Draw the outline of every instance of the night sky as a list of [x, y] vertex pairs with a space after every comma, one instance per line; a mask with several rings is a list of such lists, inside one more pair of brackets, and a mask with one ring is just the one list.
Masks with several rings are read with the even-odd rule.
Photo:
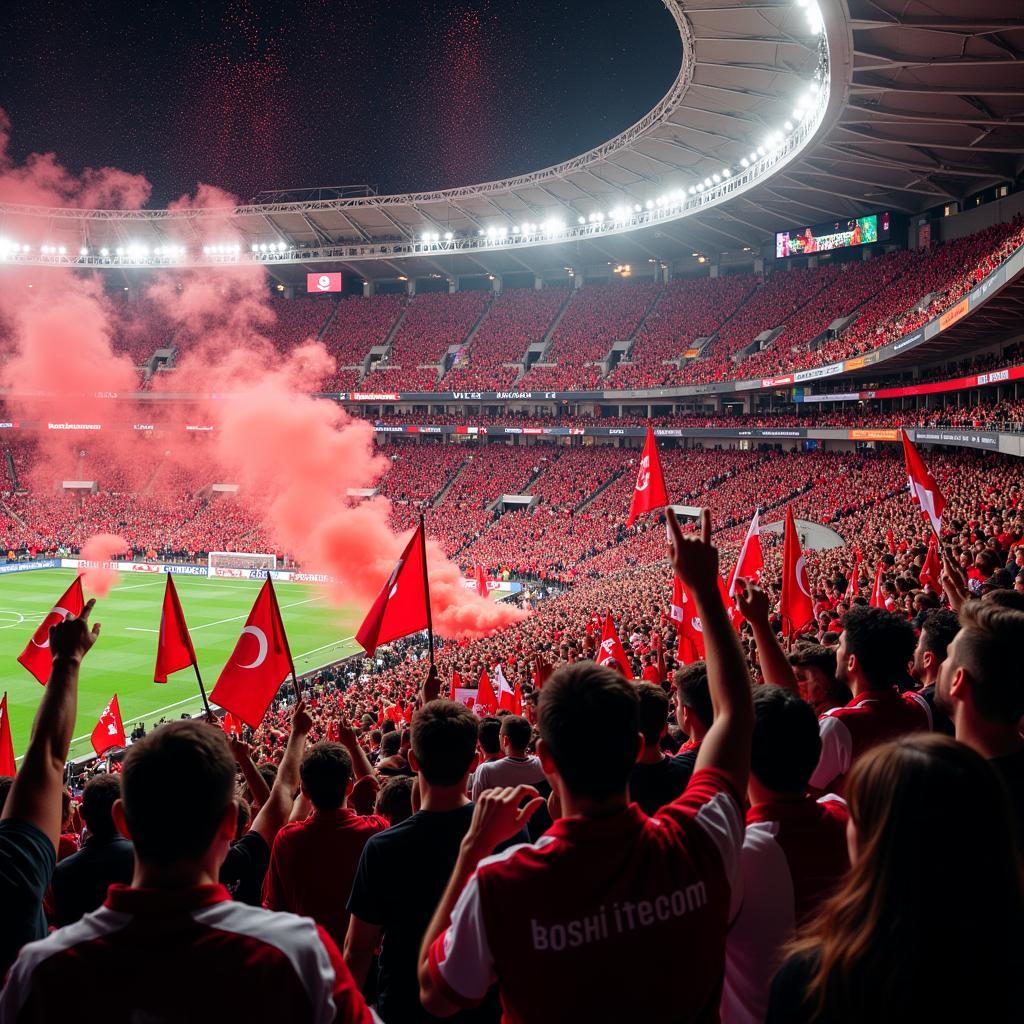
[[0, 102], [13, 121], [12, 156], [20, 161], [28, 152], [53, 150], [70, 169], [109, 165], [145, 175], [155, 186], [150, 205], [161, 205], [206, 181], [248, 200], [263, 189], [370, 183], [385, 192], [444, 187], [498, 178], [546, 166], [603, 142], [649, 110], [666, 91], [679, 67], [679, 35], [659, 0], [402, 0], [361, 4], [347, 0], [179, 0], [175, 4], [153, 0], [44, 0], [34, 3], [0, 3]]

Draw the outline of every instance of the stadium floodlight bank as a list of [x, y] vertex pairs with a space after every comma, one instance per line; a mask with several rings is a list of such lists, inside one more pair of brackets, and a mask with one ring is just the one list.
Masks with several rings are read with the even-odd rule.
[[208, 575], [212, 578], [251, 578], [255, 571], [277, 570], [277, 556], [273, 554], [232, 552], [210, 552], [208, 556]]

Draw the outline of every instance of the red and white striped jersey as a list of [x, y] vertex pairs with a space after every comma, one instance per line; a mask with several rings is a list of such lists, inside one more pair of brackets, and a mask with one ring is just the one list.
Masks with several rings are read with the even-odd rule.
[[521, 845], [482, 861], [458, 900], [449, 926], [430, 948], [429, 967], [435, 986], [451, 1003], [465, 1007], [476, 1005], [495, 981], [499, 983], [505, 1024], [581, 1021], [717, 1021], [723, 976], [725, 935], [744, 831], [740, 802], [723, 773], [710, 768], [696, 773], [684, 793], [649, 819], [635, 804], [608, 818], [560, 819], [533, 845]]
[[77, 922], [23, 948], [0, 995], [0, 1020], [6, 1022], [40, 1022], [64, 1019], [70, 998], [105, 1022], [154, 1021], [229, 1021], [244, 1018], [248, 1024], [291, 1022], [371, 1024], [373, 1018], [331, 938], [310, 919], [263, 910], [233, 901], [220, 884], [181, 890], [136, 889], [114, 885], [102, 907]]

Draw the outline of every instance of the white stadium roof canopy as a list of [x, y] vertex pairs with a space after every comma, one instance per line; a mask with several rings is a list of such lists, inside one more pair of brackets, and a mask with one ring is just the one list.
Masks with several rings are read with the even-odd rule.
[[369, 279], [530, 272], [540, 275], [607, 262], [635, 264], [764, 247], [774, 231], [882, 211], [911, 215], [1017, 177], [1024, 168], [1024, 22], [1017, 0], [699, 0], [661, 0], [680, 32], [681, 70], [656, 108], [621, 134], [579, 157], [515, 178], [430, 192], [380, 196], [355, 188], [264, 194], [257, 203], [229, 209], [124, 211], [40, 208], [0, 204], [0, 263], [116, 268], [264, 263], [279, 280], [298, 282], [307, 271], [339, 268]]

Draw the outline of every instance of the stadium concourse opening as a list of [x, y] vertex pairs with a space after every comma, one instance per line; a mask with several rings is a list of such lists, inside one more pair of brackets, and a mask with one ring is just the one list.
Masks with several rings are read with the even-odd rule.
[[[118, 1020], [262, 1021], [560, 1023], [568, 1020], [809, 1024], [1020, 1019], [1018, 969], [1024, 950], [1024, 694], [1017, 665], [1024, 646], [1024, 179], [1024, 27], [1012, 3], [824, 0], [722, 5], [718, 0], [644, 0], [624, 23], [620, 5], [595, 0], [568, 44], [564, 5], [445, 3], [400, 14], [324, 4], [313, 20], [258, 3], [154, 25], [149, 7], [119, 14], [117, 31], [45, 2], [0, 14], [0, 59], [20, 72], [0, 93], [0, 960], [0, 1021], [50, 1021], [86, 1006]], [[379, 159], [383, 187], [317, 184], [325, 153], [341, 181]], [[376, 144], [357, 143], [362, 82], [371, 86]], [[37, 73], [57, 63], [76, 86], [73, 108]], [[315, 113], [336, 89], [347, 97], [318, 144]], [[430, 165], [433, 191], [401, 192], [400, 175]], [[389, 97], [414, 88], [427, 102], [393, 113]], [[957, 915], [940, 899], [956, 864]], [[36, 105], [50, 87], [64, 124]]]

